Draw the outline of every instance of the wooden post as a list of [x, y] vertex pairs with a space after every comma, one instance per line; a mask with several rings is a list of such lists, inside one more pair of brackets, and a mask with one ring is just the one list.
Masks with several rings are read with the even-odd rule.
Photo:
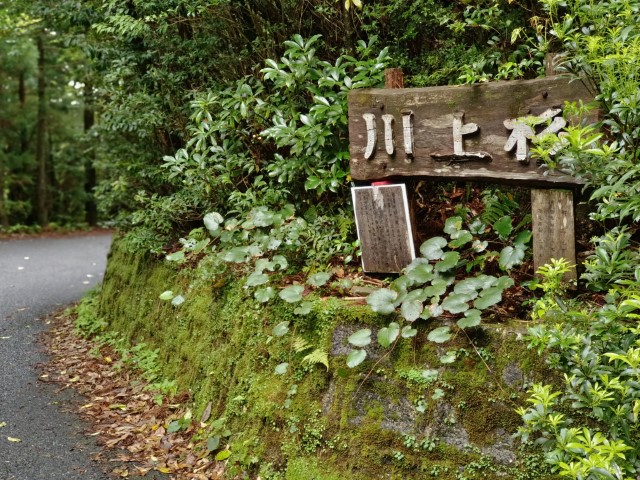
[[390, 68], [385, 70], [384, 74], [385, 76], [385, 89], [393, 89], [404, 88], [404, 80], [403, 73], [402, 69], [396, 68]]
[[[575, 243], [575, 227], [573, 191], [569, 190], [544, 189], [531, 189], [533, 244], [534, 270], [537, 271], [539, 267], [550, 262], [552, 258], [558, 259], [563, 258], [569, 262], [572, 268], [564, 277], [564, 281], [573, 281], [577, 279], [576, 267], [577, 263]], [[545, 72], [547, 76], [556, 74], [557, 57], [553, 54], [549, 54], [545, 59]]]

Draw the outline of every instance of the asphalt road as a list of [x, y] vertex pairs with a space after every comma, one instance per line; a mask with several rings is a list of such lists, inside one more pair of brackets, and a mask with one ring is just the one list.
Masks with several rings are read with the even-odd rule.
[[[105, 480], [109, 478], [91, 458], [91, 454], [98, 450], [94, 442], [81, 433], [88, 427], [64, 405], [73, 401], [70, 393], [57, 393], [54, 386], [38, 383], [35, 366], [47, 360], [37, 343], [37, 336], [47, 328], [41, 317], [79, 299], [86, 290], [102, 280], [111, 239], [109, 234], [96, 235], [0, 241], [0, 480]], [[9, 438], [21, 440], [11, 442]]]

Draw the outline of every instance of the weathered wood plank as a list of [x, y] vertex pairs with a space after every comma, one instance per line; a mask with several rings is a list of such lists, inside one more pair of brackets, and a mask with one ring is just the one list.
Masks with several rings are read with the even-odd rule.
[[577, 276], [575, 267], [576, 263], [575, 228], [574, 213], [573, 192], [569, 190], [545, 189], [531, 189], [534, 270], [549, 262], [553, 258], [557, 259], [564, 258], [573, 266], [572, 270], [565, 276], [565, 280], [575, 280]]
[[394, 273], [399, 272], [415, 258], [415, 251], [409, 217], [409, 212], [405, 185], [390, 185], [352, 188], [352, 194], [358, 235], [361, 245], [363, 271], [368, 272]]
[[[349, 119], [351, 175], [355, 180], [368, 180], [402, 176], [419, 176], [452, 178], [473, 181], [488, 181], [514, 184], [570, 186], [577, 183], [573, 177], [546, 173], [535, 162], [517, 161], [518, 148], [512, 134], [514, 125], [505, 122], [528, 116], [540, 116], [561, 108], [565, 101], [590, 101], [594, 98], [580, 81], [571, 81], [566, 77], [558, 76], [525, 81], [497, 82], [474, 85], [405, 89], [352, 90], [349, 96]], [[368, 140], [364, 114], [373, 114], [375, 118], [376, 140], [370, 159], [364, 158]], [[394, 116], [393, 129], [395, 144], [392, 155], [388, 153], [382, 114]], [[550, 116], [548, 122], [533, 129], [538, 135], [554, 117]], [[511, 139], [512, 146], [510, 152], [504, 149]]]

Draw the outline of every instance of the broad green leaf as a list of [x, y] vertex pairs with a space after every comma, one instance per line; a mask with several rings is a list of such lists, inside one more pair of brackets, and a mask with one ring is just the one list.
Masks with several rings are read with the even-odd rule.
[[231, 451], [229, 450], [222, 450], [215, 456], [215, 460], [218, 461], [223, 461], [227, 459], [231, 456]]
[[458, 327], [463, 329], [477, 326], [481, 324], [481, 312], [476, 309], [472, 309], [465, 312], [465, 317], [458, 320], [457, 323]]
[[278, 324], [273, 328], [272, 333], [273, 335], [277, 337], [281, 337], [288, 333], [289, 329], [289, 326], [290, 322], [288, 321], [283, 321]]
[[348, 342], [353, 345], [357, 347], [363, 347], [369, 345], [371, 342], [371, 329], [360, 329], [348, 337]]
[[283, 300], [289, 303], [294, 303], [298, 302], [302, 300], [302, 295], [304, 291], [304, 286], [300, 285], [291, 285], [279, 291], [279, 297]]
[[436, 318], [443, 314], [444, 312], [443, 308], [437, 303], [433, 303], [424, 309], [422, 314], [420, 318], [424, 319], [435, 318]]
[[289, 363], [285, 362], [277, 365], [274, 370], [275, 374], [280, 375], [287, 373], [289, 367]]
[[216, 435], [214, 436], [209, 438], [207, 442], [207, 448], [209, 452], [213, 452], [219, 448], [221, 436], [220, 435]]
[[180, 429], [180, 422], [176, 420], [175, 420], [171, 422], [170, 422], [167, 428], [167, 433], [174, 433], [179, 431]]
[[418, 288], [407, 293], [403, 299], [403, 304], [404, 302], [417, 301], [423, 302], [425, 301], [427, 297], [425, 294], [423, 289]]
[[487, 308], [498, 303], [502, 300], [502, 293], [503, 289], [499, 287], [491, 287], [491, 288], [481, 291], [479, 297], [475, 299], [474, 303], [474, 307], [477, 309], [482, 310]]
[[315, 287], [320, 287], [324, 285], [328, 282], [331, 277], [331, 274], [326, 272], [320, 272], [310, 276], [307, 280], [307, 283]]
[[223, 254], [222, 259], [227, 262], [240, 263], [245, 262], [248, 252], [247, 247], [235, 247], [227, 251]]
[[532, 232], [528, 230], [524, 230], [517, 235], [514, 240], [514, 245], [524, 245], [528, 243], [531, 240], [532, 236]]
[[307, 301], [300, 303], [300, 305], [294, 309], [294, 314], [299, 315], [306, 315], [310, 313], [312, 309], [314, 303]]
[[414, 284], [423, 284], [430, 281], [434, 278], [433, 269], [433, 265], [426, 263], [428, 264], [421, 264], [412, 269], [407, 271], [406, 276], [411, 279]]
[[447, 326], [442, 326], [444, 327], [439, 327], [431, 331], [428, 335], [428, 340], [437, 343], [442, 343], [446, 342], [451, 339], [452, 336], [450, 332], [450, 328]]
[[254, 287], [262, 285], [269, 281], [269, 275], [262, 273], [255, 272], [251, 273], [244, 284], [249, 287]]
[[367, 354], [365, 350], [354, 350], [349, 353], [346, 360], [346, 363], [349, 368], [354, 368], [362, 363], [366, 358]]
[[275, 263], [265, 258], [261, 258], [256, 261], [254, 271], [257, 273], [263, 273], [264, 271], [265, 270], [274, 271], [275, 267]]
[[465, 230], [459, 230], [461, 231], [454, 232], [451, 236], [452, 240], [449, 242], [448, 246], [453, 249], [458, 248], [465, 245], [473, 240], [473, 237], [469, 231]]
[[165, 291], [158, 297], [162, 300], [168, 301], [174, 298], [174, 295], [172, 291], [170, 290], [166, 290], [168, 291]]
[[426, 369], [421, 372], [421, 376], [427, 380], [429, 382], [434, 382], [438, 379], [439, 373], [437, 369]]
[[469, 229], [473, 235], [478, 235], [484, 232], [486, 228], [486, 225], [479, 219], [481, 218], [475, 218], [471, 224], [469, 225]]
[[272, 260], [273, 263], [278, 266], [280, 270], [285, 270], [288, 266], [288, 262], [286, 258], [284, 256], [280, 255], [275, 255]]
[[437, 279], [433, 281], [431, 286], [424, 289], [424, 293], [427, 298], [432, 297], [438, 297], [442, 295], [446, 292], [448, 284], [445, 280], [441, 279]]
[[477, 291], [482, 288], [482, 284], [477, 277], [473, 277], [469, 278], [466, 278], [455, 285], [454, 289], [454, 293], [468, 295], [470, 296], [470, 300], [476, 298], [478, 294]]
[[[482, 274], [475, 277], [476, 281], [477, 281], [479, 282], [479, 286], [478, 290], [482, 290], [487, 289], [493, 286], [495, 286], [498, 280], [496, 277], [489, 275]], [[508, 278], [510, 277], [505, 277]]]
[[258, 302], [263, 303], [267, 302], [275, 297], [275, 290], [271, 287], [267, 287], [265, 288], [259, 289], [254, 292], [254, 297]]
[[398, 338], [400, 331], [399, 324], [395, 322], [391, 322], [387, 327], [382, 328], [378, 331], [377, 338], [379, 344], [384, 347], [388, 347]]
[[416, 336], [417, 334], [417, 329], [413, 328], [409, 326], [404, 326], [401, 331], [401, 334], [402, 338], [411, 338]]
[[471, 300], [471, 296], [469, 295], [457, 293], [451, 293], [442, 301], [442, 308], [447, 311], [453, 314], [461, 313], [469, 309], [469, 306], [467, 302]]
[[458, 216], [448, 218], [445, 222], [445, 225], [443, 231], [448, 234], [451, 235], [458, 231], [462, 228], [462, 218]]
[[431, 398], [434, 400], [438, 400], [444, 397], [445, 395], [444, 391], [442, 389], [438, 388], [436, 388], [433, 393]]
[[421, 301], [417, 300], [407, 300], [406, 298], [401, 307], [401, 313], [404, 319], [409, 322], [412, 322], [419, 318], [421, 314], [424, 307]]
[[179, 306], [185, 302], [185, 298], [181, 295], [177, 295], [172, 299], [171, 304], [174, 306]]
[[507, 276], [503, 276], [496, 279], [494, 286], [504, 289], [511, 287], [514, 285], [514, 281], [511, 277]]
[[373, 292], [367, 297], [366, 301], [374, 312], [385, 314], [389, 314], [395, 311], [395, 301], [398, 297], [398, 293], [389, 289], [383, 288]]
[[436, 263], [434, 269], [438, 272], [442, 272], [450, 270], [454, 268], [457, 264], [460, 258], [460, 254], [457, 252], [451, 251], [446, 253], [442, 256], [442, 260]]
[[422, 256], [429, 260], [436, 260], [441, 259], [444, 254], [443, 248], [448, 244], [447, 240], [442, 237], [434, 237], [429, 239], [422, 244], [420, 248], [420, 252]]
[[493, 224], [493, 229], [502, 239], [506, 239], [511, 233], [513, 229], [511, 217], [507, 215], [502, 217]]
[[182, 263], [185, 259], [185, 252], [181, 250], [170, 254], [165, 257], [167, 261]]
[[444, 355], [440, 357], [440, 362], [444, 364], [449, 364], [454, 363], [457, 357], [457, 352], [456, 350], [452, 350], [450, 351], [449, 351]]
[[519, 244], [514, 247], [510, 246], [503, 248], [500, 254], [499, 261], [499, 265], [501, 269], [506, 270], [510, 269], [517, 265], [521, 264], [524, 259], [526, 247], [521, 244]]
[[488, 242], [486, 241], [474, 240], [471, 247], [476, 253], [480, 253], [484, 251], [485, 251], [488, 246]]
[[224, 218], [218, 212], [212, 212], [205, 215], [203, 220], [204, 224], [208, 231], [212, 234], [218, 231], [221, 225], [224, 221]]

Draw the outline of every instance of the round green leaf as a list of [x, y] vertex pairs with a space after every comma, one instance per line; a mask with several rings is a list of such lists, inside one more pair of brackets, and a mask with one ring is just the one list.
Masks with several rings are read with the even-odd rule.
[[430, 264], [421, 264], [407, 271], [406, 276], [411, 279], [414, 284], [423, 284], [430, 281], [434, 278], [433, 270], [433, 266]]
[[488, 246], [488, 242], [486, 241], [474, 240], [471, 247], [476, 253], [480, 253], [484, 251], [485, 251]]
[[273, 328], [272, 333], [273, 335], [277, 337], [281, 337], [285, 335], [289, 330], [289, 326], [290, 322], [288, 321], [283, 321], [278, 324]]
[[185, 252], [181, 250], [170, 254], [165, 257], [167, 261], [182, 263], [185, 259]]
[[251, 287], [259, 286], [264, 284], [269, 281], [269, 276], [262, 273], [254, 272], [250, 274], [245, 283], [246, 286]]
[[306, 301], [301, 303], [298, 307], [294, 309], [294, 314], [301, 315], [306, 315], [310, 313], [312, 309], [314, 303]]
[[271, 287], [267, 287], [265, 288], [259, 289], [254, 292], [254, 297], [257, 301], [261, 303], [265, 303], [274, 298], [275, 294], [275, 290]]
[[471, 224], [469, 226], [469, 230], [470, 230], [472, 234], [477, 235], [483, 233], [486, 228], [486, 225], [479, 219], [481, 218], [475, 218]]
[[465, 318], [462, 318], [457, 321], [457, 326], [463, 329], [468, 328], [475, 327], [481, 324], [481, 312], [476, 309], [472, 309], [465, 312]]
[[446, 253], [442, 256], [442, 260], [436, 263], [434, 269], [438, 272], [442, 272], [450, 270], [454, 268], [457, 264], [461, 255], [457, 252], [451, 251]]
[[397, 292], [386, 288], [382, 288], [373, 292], [367, 297], [366, 301], [374, 312], [385, 314], [389, 314], [395, 311], [395, 305], [394, 303], [398, 296]]
[[413, 328], [412, 329], [410, 326], [406, 326], [402, 328], [401, 333], [402, 338], [412, 338], [416, 336], [417, 334], [417, 329]]
[[442, 326], [444, 327], [439, 327], [431, 331], [428, 335], [428, 339], [433, 342], [438, 343], [443, 343], [451, 339], [452, 336], [450, 332], [450, 328], [447, 326]]
[[289, 365], [289, 363], [285, 362], [276, 366], [274, 370], [275, 374], [279, 375], [283, 375], [284, 374], [288, 371]]
[[439, 388], [438, 388], [434, 390], [434, 392], [431, 398], [434, 400], [438, 400], [444, 397], [445, 394], [443, 390]]
[[470, 300], [476, 298], [478, 294], [477, 290], [481, 289], [481, 282], [475, 277], [470, 277], [472, 278], [467, 278], [457, 283], [454, 288], [454, 292], [458, 294], [468, 295]]
[[307, 281], [307, 283], [315, 287], [320, 287], [326, 284], [331, 277], [331, 274], [326, 272], [320, 272], [310, 276]]
[[404, 319], [409, 322], [412, 322], [419, 318], [421, 314], [424, 307], [421, 301], [417, 300], [409, 300], [409, 302], [406, 298], [401, 307], [401, 313]]
[[469, 309], [469, 306], [467, 302], [471, 300], [471, 296], [465, 294], [451, 293], [443, 300], [442, 304], [442, 308], [447, 311], [454, 314], [461, 313]]
[[513, 229], [511, 217], [507, 216], [503, 216], [493, 224], [493, 229], [502, 239], [506, 239], [511, 233]]
[[474, 303], [474, 307], [477, 309], [482, 310], [487, 308], [498, 303], [502, 300], [502, 293], [503, 289], [499, 287], [492, 287], [482, 291], [479, 297], [475, 299]]
[[220, 225], [224, 222], [224, 218], [218, 212], [212, 212], [205, 215], [203, 220], [204, 224], [208, 231], [212, 234], [217, 231], [220, 227]]
[[280, 270], [285, 270], [288, 266], [288, 262], [286, 258], [284, 256], [280, 255], [275, 255], [272, 260], [273, 263], [278, 266]]
[[176, 295], [171, 302], [172, 305], [175, 306], [179, 306], [185, 302], [185, 298], [181, 295]]
[[377, 336], [378, 343], [385, 348], [390, 346], [398, 337], [400, 332], [400, 328], [397, 322], [391, 322], [388, 327], [385, 327], [379, 330]]
[[245, 262], [248, 252], [247, 247], [235, 247], [225, 252], [222, 257], [224, 261], [229, 262], [237, 263], [241, 263]]
[[522, 244], [518, 244], [514, 247], [510, 246], [503, 248], [500, 254], [499, 261], [499, 265], [501, 269], [506, 270], [510, 269], [517, 265], [521, 264], [525, 256], [526, 246]]
[[442, 295], [446, 292], [448, 284], [446, 280], [442, 279], [437, 279], [432, 282], [431, 286], [424, 288], [424, 294], [427, 298], [434, 297], [438, 297]]
[[498, 278], [497, 278], [494, 286], [504, 289], [508, 288], [514, 285], [514, 281], [511, 277], [507, 276], [503, 276]]
[[528, 243], [531, 240], [532, 236], [532, 232], [528, 230], [524, 230], [517, 235], [513, 241], [514, 245], [524, 245]]
[[444, 253], [445, 252], [441, 249], [447, 245], [447, 240], [442, 237], [432, 237], [423, 243], [420, 248], [420, 252], [422, 256], [429, 260], [436, 260], [441, 259]]
[[451, 235], [458, 231], [462, 228], [462, 218], [458, 216], [448, 218], [445, 222], [445, 225], [443, 231], [448, 234]]
[[221, 439], [220, 435], [216, 435], [214, 436], [209, 438], [207, 442], [207, 448], [209, 452], [213, 452], [219, 448], [220, 440]]
[[283, 300], [289, 303], [294, 303], [299, 302], [302, 298], [302, 294], [304, 291], [304, 286], [300, 285], [292, 285], [285, 288], [279, 292], [279, 297]]
[[455, 249], [465, 245], [473, 240], [473, 237], [469, 231], [465, 230], [459, 230], [461, 231], [454, 232], [451, 236], [452, 240], [449, 242], [448, 246]]
[[227, 459], [231, 456], [231, 451], [229, 450], [222, 450], [215, 456], [215, 460], [218, 461], [223, 461]]
[[174, 295], [172, 291], [170, 290], [168, 290], [164, 292], [158, 297], [162, 300], [169, 301], [167, 300], [172, 300], [174, 297]]
[[454, 363], [457, 357], [457, 351], [453, 350], [452, 350], [450, 351], [449, 351], [444, 355], [440, 357], [440, 362], [444, 364], [449, 364]]
[[371, 329], [362, 329], [355, 332], [348, 337], [348, 342], [353, 345], [357, 347], [363, 347], [369, 345], [371, 342]]
[[367, 355], [366, 351], [362, 350], [354, 350], [349, 353], [346, 360], [346, 363], [349, 368], [354, 368], [359, 365], [365, 360]]

